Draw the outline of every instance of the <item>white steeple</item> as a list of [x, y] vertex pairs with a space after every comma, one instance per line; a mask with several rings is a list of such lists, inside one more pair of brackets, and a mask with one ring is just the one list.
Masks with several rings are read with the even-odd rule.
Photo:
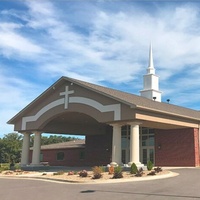
[[155, 74], [155, 70], [153, 60], [152, 45], [153, 44], [150, 44], [149, 53], [149, 65], [147, 69], [147, 74]]
[[149, 54], [149, 65], [147, 69], [147, 74], [143, 76], [143, 90], [140, 91], [141, 95], [142, 96], [150, 99], [156, 101], [161, 102], [161, 91], [159, 91], [159, 78], [156, 74], [155, 76], [155, 70], [153, 62], [153, 59], [152, 46], [150, 43]]

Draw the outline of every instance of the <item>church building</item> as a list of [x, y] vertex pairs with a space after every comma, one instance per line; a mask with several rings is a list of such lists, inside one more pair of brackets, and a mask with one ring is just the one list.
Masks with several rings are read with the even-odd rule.
[[[161, 101], [161, 97], [162, 93], [159, 89], [159, 78], [155, 73], [152, 50], [150, 45], [149, 56], [149, 65], [146, 73], [143, 77], [143, 88], [140, 92], [140, 96], [109, 88], [67, 77], [62, 77], [16, 115], [7, 122], [14, 125], [14, 129], [23, 135], [23, 144], [21, 162], [21, 166], [41, 166], [41, 133], [85, 135], [85, 144], [79, 148], [80, 152], [76, 148], [77, 153], [72, 157], [67, 159], [67, 155], [60, 153], [60, 159], [62, 156], [62, 162], [54, 163], [66, 166], [88, 166], [113, 164], [117, 164], [121, 165], [134, 163], [138, 166], [146, 165], [149, 160], [153, 162], [155, 166], [200, 166], [200, 145], [199, 140], [200, 112], [198, 111], [166, 103]], [[29, 155], [30, 149], [30, 135], [34, 133], [34, 144], [32, 151], [31, 160]], [[73, 157], [77, 155], [77, 158]]]

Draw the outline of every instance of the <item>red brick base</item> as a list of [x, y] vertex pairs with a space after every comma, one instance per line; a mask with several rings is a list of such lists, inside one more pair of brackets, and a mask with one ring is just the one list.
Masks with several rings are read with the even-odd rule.
[[198, 129], [195, 129], [189, 128], [188, 129], [184, 129], [162, 130], [156, 130], [155, 139], [155, 161], [156, 161], [155, 165], [158, 166], [199, 166], [199, 146]]

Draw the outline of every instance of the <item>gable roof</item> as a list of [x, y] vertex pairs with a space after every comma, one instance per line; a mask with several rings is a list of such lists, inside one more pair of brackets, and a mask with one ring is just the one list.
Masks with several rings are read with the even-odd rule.
[[114, 89], [94, 84], [79, 80], [67, 77], [62, 77], [57, 81], [39, 96], [22, 110], [6, 123], [13, 124], [15, 120], [18, 116], [20, 116], [24, 114], [22, 113], [39, 99], [41, 98], [53, 88], [60, 84], [61, 82], [65, 81], [69, 81], [80, 86], [88, 89], [103, 95], [116, 100], [120, 102], [130, 106], [132, 108], [138, 109], [145, 110], [173, 115], [191, 119], [200, 120], [200, 112], [196, 110], [191, 109], [175, 105], [151, 100], [144, 97]]
[[[87, 88], [95, 91], [102, 94], [115, 99], [131, 106], [132, 107], [140, 109], [169, 114], [178, 116], [187, 117], [198, 120], [200, 120], [200, 113], [199, 111], [183, 107], [167, 103], [154, 101], [144, 97], [129, 93], [120, 91], [118, 90], [93, 84], [79, 80], [73, 79], [70, 78], [71, 81]], [[69, 80], [69, 78], [65, 77], [66, 78]]]
[[[58, 143], [51, 144], [47, 145], [43, 145], [41, 146], [41, 150], [45, 150], [56, 149], [60, 149], [75, 148], [85, 148], [85, 140], [81, 140], [82, 139], [78, 140], [75, 140], [66, 142]], [[31, 149], [33, 149], [32, 147]]]

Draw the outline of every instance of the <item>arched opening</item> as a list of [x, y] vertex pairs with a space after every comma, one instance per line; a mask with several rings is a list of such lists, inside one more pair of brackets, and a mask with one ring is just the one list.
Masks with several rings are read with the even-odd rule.
[[44, 123], [41, 127], [41, 128], [44, 132], [51, 133], [74, 134], [72, 135], [94, 135], [105, 134], [108, 125], [104, 123], [99, 123], [97, 120], [90, 116], [86, 114], [79, 112], [65, 112], [55, 116]]
[[[78, 112], [65, 112], [55, 116], [47, 121], [43, 125], [42, 129], [47, 133], [51, 133], [73, 135], [80, 135], [85, 136], [85, 144], [83, 148], [83, 146], [74, 148], [73, 145], [69, 148], [70, 147], [59, 149], [42, 149], [42, 153], [45, 162], [46, 160], [50, 165], [69, 166], [82, 166], [105, 165], [110, 163], [112, 150], [112, 127], [107, 124], [98, 122], [97, 120], [90, 116], [86, 114]], [[62, 160], [57, 160], [56, 155], [60, 153], [61, 151], [64, 156]]]

